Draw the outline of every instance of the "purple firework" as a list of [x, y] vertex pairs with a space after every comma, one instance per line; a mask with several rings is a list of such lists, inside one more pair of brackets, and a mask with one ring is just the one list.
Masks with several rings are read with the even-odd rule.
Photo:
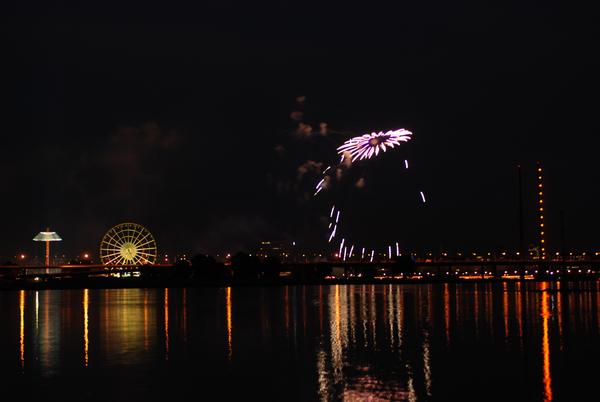
[[399, 129], [385, 132], [374, 132], [370, 134], [366, 134], [349, 139], [341, 146], [337, 148], [338, 154], [342, 155], [342, 161], [346, 152], [349, 152], [352, 161], [372, 158], [373, 155], [378, 156], [380, 149], [383, 153], [389, 148], [393, 148], [400, 145], [400, 142], [408, 142], [411, 138], [412, 132], [405, 129]]

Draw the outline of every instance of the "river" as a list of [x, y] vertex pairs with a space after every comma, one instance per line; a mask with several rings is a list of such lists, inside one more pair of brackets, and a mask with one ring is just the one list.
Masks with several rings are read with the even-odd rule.
[[6, 389], [15, 389], [20, 400], [144, 401], [151, 400], [258, 400], [439, 401], [443, 400], [562, 401], [600, 400], [596, 392], [597, 362], [600, 357], [600, 285], [596, 282], [564, 283], [521, 283], [407, 284], [207, 288], [5, 291], [0, 293], [0, 368]]

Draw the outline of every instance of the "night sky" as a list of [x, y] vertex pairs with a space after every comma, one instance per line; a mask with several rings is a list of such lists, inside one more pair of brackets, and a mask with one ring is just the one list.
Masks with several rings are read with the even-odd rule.
[[[68, 253], [95, 252], [106, 229], [123, 221], [139, 222], [154, 232], [161, 252], [219, 252], [253, 248], [262, 239], [287, 239], [309, 249], [326, 249], [327, 232], [320, 217], [328, 213], [328, 202], [306, 198], [315, 183], [297, 169], [308, 161], [336, 160], [334, 148], [351, 135], [403, 127], [414, 132], [414, 141], [376, 161], [366, 173], [369, 193], [345, 191], [340, 202], [351, 203], [352, 234], [380, 241], [399, 239], [404, 248], [420, 251], [514, 249], [517, 245], [517, 163], [524, 165], [527, 242], [534, 241], [534, 168], [539, 159], [545, 166], [548, 246], [551, 253], [559, 248], [559, 213], [565, 210], [567, 248], [599, 251], [600, 193], [598, 96], [600, 90], [597, 16], [588, 10], [553, 2], [399, 2], [395, 8], [372, 2], [313, 4], [305, 2], [253, 2], [212, 1], [189, 4], [143, 2], [19, 5], [0, 16], [3, 39], [2, 216], [0, 256], [10, 256], [22, 250], [42, 252], [31, 237], [48, 225], [65, 239], [60, 248]], [[302, 120], [317, 132], [299, 137], [293, 111], [303, 111]], [[320, 122], [327, 122], [328, 135], [318, 133]], [[417, 191], [425, 191], [428, 203], [421, 204]], [[408, 173], [402, 169], [405, 157], [412, 163]]]

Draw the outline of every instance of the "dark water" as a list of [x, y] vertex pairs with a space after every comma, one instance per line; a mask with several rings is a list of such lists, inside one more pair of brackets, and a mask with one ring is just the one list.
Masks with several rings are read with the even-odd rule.
[[566, 401], [599, 400], [597, 381], [600, 356], [600, 330], [599, 287], [597, 283], [561, 284], [572, 289], [556, 293], [557, 284], [530, 283], [526, 286], [506, 284], [316, 286], [161, 289], [64, 290], [0, 292], [0, 368], [5, 390], [17, 390], [20, 399], [125, 401], [138, 400], [397, 400], [420, 401], [453, 400]]

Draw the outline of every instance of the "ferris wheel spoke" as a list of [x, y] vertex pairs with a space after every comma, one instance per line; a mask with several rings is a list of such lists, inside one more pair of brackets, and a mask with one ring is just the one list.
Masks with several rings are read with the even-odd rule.
[[118, 266], [127, 265], [126, 263], [127, 263], [126, 259], [122, 256], [120, 256], [117, 261]]
[[125, 229], [118, 232], [117, 231], [117, 235], [120, 241], [120, 244], [125, 244], [127, 241], [126, 237], [126, 233], [127, 229], [125, 227]]
[[140, 244], [136, 244], [136, 247], [140, 248], [149, 244], [155, 243], [154, 239], [152, 239], [144, 243]]
[[111, 255], [115, 255], [121, 252], [121, 250], [115, 249], [113, 250], [104, 250], [100, 252], [100, 255], [103, 257], [110, 257]]
[[118, 232], [114, 231], [108, 236], [114, 241], [115, 244], [123, 244], [122, 239]]
[[114, 253], [102, 255], [102, 257], [111, 257], [116, 255], [120, 255], [121, 254], [120, 250], [115, 252]]
[[119, 247], [114, 247], [112, 248], [105, 248], [100, 250], [102, 256], [103, 253], [104, 255], [117, 253], [120, 252], [121, 248]]
[[134, 244], [139, 247], [140, 246], [145, 245], [143, 244], [142, 244], [149, 236], [151, 240], [149, 241], [155, 241], [152, 238], [150, 233], [146, 233], [143, 237], [140, 238], [140, 237], [137, 238]]
[[[120, 245], [119, 240], [113, 236], [112, 236], [110, 232], [108, 233], [104, 236], [115, 242], [112, 244], [119, 245]], [[107, 241], [105, 242], [110, 244], [110, 241]]]
[[145, 235], [146, 231], [142, 229], [137, 229], [139, 230], [134, 230], [131, 237], [131, 241], [134, 245], [135, 244], [138, 242], [139, 238]]
[[115, 261], [117, 261], [120, 257], [121, 256], [116, 256], [118, 257], [115, 257], [104, 264], [105, 265], [110, 265]]
[[129, 240], [129, 232], [133, 229], [128, 225], [127, 225], [119, 233], [120, 236], [123, 242], [123, 243], [127, 243]]
[[143, 252], [141, 252], [140, 255], [142, 255], [152, 257], [156, 257], [156, 254], [149, 253]]
[[105, 240], [102, 245], [101, 248], [110, 249], [110, 248], [115, 249], [119, 249], [120, 247], [120, 245], [116, 243], [112, 242], [112, 240]]
[[122, 245], [118, 245], [110, 243], [103, 243], [101, 246], [101, 250], [106, 251], [116, 250], [120, 250], [121, 246]]
[[125, 241], [129, 243], [133, 243], [132, 239], [135, 234], [135, 229], [133, 228], [127, 228], [125, 231]]
[[150, 250], [156, 250], [156, 247], [146, 247], [142, 248], [137, 248], [138, 251], [143, 250], [145, 251]]
[[[139, 242], [137, 241], [141, 241], [147, 237], [148, 234], [150, 234], [150, 232], [145, 233], [145, 231], [143, 230], [139, 230], [139, 231], [135, 237], [135, 238], [132, 242], [135, 244]], [[142, 238], [142, 236], [143, 236], [145, 237]], [[140, 239], [141, 237], [141, 240]]]
[[129, 241], [134, 244], [138, 241], [135, 239], [141, 235], [142, 231], [140, 231], [132, 230], [129, 240]]

